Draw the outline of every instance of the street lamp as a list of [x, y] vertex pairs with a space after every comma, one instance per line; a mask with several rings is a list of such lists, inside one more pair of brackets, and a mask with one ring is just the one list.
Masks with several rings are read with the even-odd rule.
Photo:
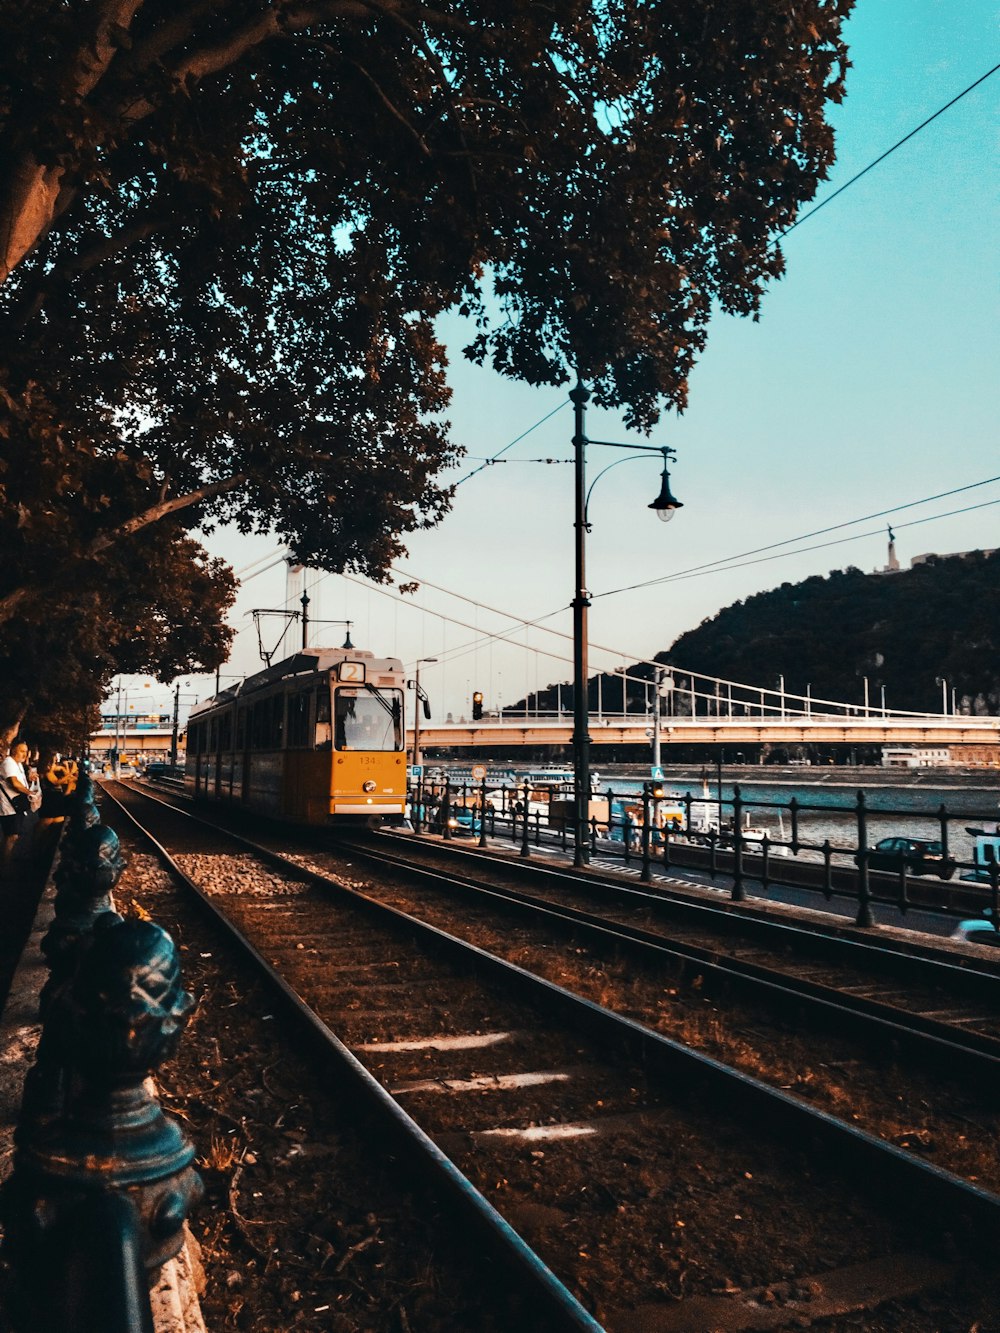
[[[120, 778], [121, 772], [121, 751], [128, 738], [127, 716], [129, 707], [129, 688], [123, 688], [122, 676], [118, 676], [115, 730], [115, 738], [113, 772], [114, 778]], [[123, 715], [122, 709], [123, 694], [124, 692], [125, 724], [123, 729], [122, 722]], [[147, 681], [141, 688], [146, 689], [153, 688]], [[134, 692], [138, 687], [132, 687]]]
[[[122, 697], [123, 686], [121, 677], [119, 675], [117, 690], [117, 699], [115, 719], [115, 732], [113, 774], [115, 778], [120, 777], [120, 760]], [[126, 708], [128, 696], [127, 690], [125, 696]]]
[[[197, 698], [193, 691], [182, 695], [180, 680], [175, 685], [174, 697], [170, 757], [171, 766], [176, 767], [178, 760], [179, 718], [180, 702], [182, 698]], [[184, 681], [185, 686], [190, 686], [191, 681]]]
[[413, 745], [413, 752], [412, 764], [414, 768], [418, 767], [421, 759], [419, 745], [420, 710], [422, 704], [425, 717], [428, 721], [431, 715], [428, 697], [421, 687], [420, 682], [420, 665], [436, 663], [439, 659], [433, 658], [417, 659], [415, 670], [415, 678], [413, 685], [415, 696]]
[[675, 451], [667, 446], [661, 449], [663, 460], [663, 468], [661, 476], [661, 488], [660, 493], [654, 501], [646, 507], [654, 510], [661, 521], [668, 522], [672, 519], [676, 511], [683, 506], [672, 494], [669, 487], [668, 460], [676, 457]]
[[575, 802], [575, 839], [574, 864], [579, 867], [589, 864], [590, 741], [589, 725], [587, 612], [591, 602], [586, 584], [585, 536], [588, 530], [587, 509], [590, 494], [586, 484], [586, 447], [588, 443], [603, 447], [662, 454], [663, 468], [660, 494], [649, 506], [666, 522], [681, 505], [669, 491], [668, 460], [674, 454], [669, 448], [588, 440], [585, 431], [585, 410], [591, 394], [579, 378], [569, 395], [574, 407], [575, 515], [575, 594], [573, 602], [574, 678], [574, 730], [573, 735]]
[[672, 679], [667, 668], [663, 666], [655, 666], [654, 678], [652, 734], [652, 766], [658, 770], [661, 764], [661, 702], [669, 685], [672, 685]]

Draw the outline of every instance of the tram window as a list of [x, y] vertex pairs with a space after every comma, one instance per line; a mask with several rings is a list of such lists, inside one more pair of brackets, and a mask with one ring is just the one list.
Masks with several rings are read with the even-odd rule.
[[317, 688], [315, 695], [316, 704], [313, 749], [318, 750], [330, 750], [332, 746], [332, 738], [330, 718], [330, 696], [329, 687], [324, 684]]
[[402, 715], [400, 691], [383, 691], [381, 697], [390, 703], [391, 712], [384, 707], [378, 696], [365, 691], [350, 689], [338, 689], [335, 698], [334, 748], [341, 750], [390, 751], [402, 749]]
[[247, 737], [247, 720], [248, 709], [244, 708], [240, 708], [237, 715], [236, 734], [236, 748], [241, 751], [245, 749]]
[[281, 748], [284, 728], [284, 695], [276, 694], [253, 705], [251, 724], [252, 746], [254, 750], [265, 750]]
[[220, 724], [220, 750], [227, 751], [232, 748], [232, 716], [231, 712], [227, 712], [222, 718]]
[[290, 696], [288, 700], [288, 748], [302, 748], [309, 745], [309, 719], [311, 699], [311, 692], [302, 691]]
[[214, 717], [210, 720], [209, 739], [209, 753], [215, 753], [218, 741], [218, 719]]

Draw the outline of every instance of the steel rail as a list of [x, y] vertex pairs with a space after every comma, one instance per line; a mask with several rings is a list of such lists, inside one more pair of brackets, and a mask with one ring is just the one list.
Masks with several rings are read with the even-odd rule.
[[[586, 870], [500, 855], [493, 850], [435, 842], [426, 844], [415, 839], [406, 842], [421, 854], [440, 851], [456, 859], [503, 865], [510, 873], [538, 881], [561, 882], [618, 896], [630, 895], [648, 904], [654, 901], [664, 913], [718, 933], [738, 934], [752, 940], [762, 940], [775, 949], [790, 947], [839, 962], [851, 961], [867, 970], [901, 975], [930, 984], [944, 983], [955, 992], [995, 1001], [1000, 980], [1000, 959], [964, 957], [914, 941], [886, 940], [845, 921], [843, 925], [798, 921], [776, 920], [773, 911], [744, 902], [711, 902], [693, 898], [690, 891], [659, 883], [637, 885], [635, 880], [607, 878], [607, 870]], [[691, 889], [706, 889], [704, 885], [692, 882]], [[399, 837], [395, 834], [379, 834], [388, 840]]]
[[[257, 950], [250, 940], [212, 902], [209, 896], [181, 869], [154, 835], [104, 787], [104, 794], [151, 845], [166, 868], [256, 972], [262, 976], [290, 1018], [301, 1028], [339, 1083], [345, 1084], [374, 1116], [411, 1163], [453, 1205], [487, 1243], [494, 1255], [517, 1273], [551, 1319], [553, 1329], [603, 1333], [602, 1327], [501, 1215], [346, 1046]], [[313, 876], [280, 857], [281, 868], [294, 870], [302, 879]], [[197, 818], [165, 802], [159, 802], [182, 818]], [[227, 838], [235, 837], [226, 830], [216, 830]], [[254, 844], [235, 838], [256, 851]]]
[[[644, 930], [502, 887], [416, 865], [402, 857], [356, 843], [339, 842], [353, 854], [418, 877], [448, 891], [458, 889], [494, 899], [506, 907], [567, 926], [591, 941], [629, 949], [640, 957], [653, 962], [674, 961], [695, 965], [699, 976], [729, 988], [737, 988], [787, 1011], [788, 1001], [807, 1008], [839, 1034], [848, 1031], [869, 1038], [877, 1034], [886, 1045], [909, 1048], [945, 1074], [983, 1077], [992, 1086], [1000, 1087], [1000, 1039], [972, 1031], [967, 1032], [945, 1022], [862, 995], [854, 995], [816, 981]], [[1000, 998], [999, 984], [994, 998]]]
[[[849, 1167], [854, 1177], [868, 1193], [886, 1189], [930, 1208], [937, 1224], [965, 1224], [965, 1243], [975, 1252], [993, 1256], [1000, 1237], [1000, 1196], [941, 1168], [924, 1161], [874, 1135], [629, 1018], [620, 1015], [413, 916], [385, 904], [197, 816], [168, 805], [170, 812], [212, 829], [267, 862], [362, 910], [382, 925], [392, 925], [467, 969], [504, 983], [516, 993], [568, 1021], [617, 1053], [639, 1060], [680, 1097], [699, 1093], [750, 1118], [771, 1136], [817, 1145]], [[159, 800], [143, 791], [145, 799]]]

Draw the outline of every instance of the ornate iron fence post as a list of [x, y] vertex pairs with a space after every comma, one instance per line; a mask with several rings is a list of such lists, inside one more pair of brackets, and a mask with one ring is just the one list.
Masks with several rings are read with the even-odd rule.
[[450, 823], [451, 815], [450, 778], [446, 776], [442, 799], [439, 811], [439, 816], [442, 827], [442, 835], [444, 840], [450, 840], [452, 836]]
[[651, 834], [650, 824], [651, 808], [651, 797], [649, 783], [643, 783], [643, 806], [642, 849], [642, 857], [641, 882], [651, 882], [650, 842]]
[[480, 822], [479, 841], [478, 846], [482, 849], [487, 848], [486, 820], [487, 818], [486, 781], [485, 775], [481, 782], [479, 805], [479, 818]]
[[167, 933], [150, 921], [124, 920], [110, 909], [110, 894], [125, 865], [115, 833], [101, 824], [90, 779], [84, 777], [64, 840], [57, 882], [56, 918], [42, 945], [53, 967], [42, 997], [43, 1027], [35, 1062], [26, 1080], [11, 1175], [0, 1192], [4, 1254], [11, 1269], [9, 1315], [17, 1333], [153, 1333], [148, 1291], [163, 1264], [182, 1249], [184, 1221], [203, 1188], [192, 1164], [196, 1150], [176, 1123], [165, 1116], [150, 1089], [149, 1076], [174, 1051], [195, 1002], [182, 986], [176, 948]]
[[522, 840], [519, 854], [523, 858], [530, 858], [529, 827], [529, 818], [530, 784], [525, 780], [523, 792], [523, 813]]
[[872, 922], [869, 861], [870, 850], [868, 846], [866, 797], [863, 790], [858, 790], [856, 804], [858, 851], [858, 909], [855, 923], [861, 927], [872, 927]]
[[829, 838], [826, 838], [822, 846], [822, 850], [824, 861], [823, 893], [826, 900], [831, 901], [833, 894], [832, 869], [832, 847]]
[[743, 804], [740, 786], [734, 784], [733, 809], [734, 856], [733, 881], [731, 900], [741, 902], [746, 900], [746, 894], [744, 882], [743, 852], [742, 810]]
[[800, 842], [798, 828], [799, 811], [800, 807], [797, 798], [793, 795], [789, 804], [791, 829], [790, 832], [790, 849], [794, 857], [797, 856], [800, 848]]

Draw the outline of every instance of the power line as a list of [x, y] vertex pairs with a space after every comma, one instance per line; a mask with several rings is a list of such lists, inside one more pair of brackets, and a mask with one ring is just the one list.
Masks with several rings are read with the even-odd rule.
[[[679, 581], [714, 573], [727, 572], [786, 557], [808, 553], [881, 535], [884, 529], [877, 529], [827, 542], [763, 556], [759, 558], [716, 568], [700, 569], [665, 577], [654, 582], [663, 583]], [[1000, 503], [1000, 498], [895, 525], [899, 530], [970, 512]], [[610, 593], [593, 594], [593, 600], [615, 594]], [[634, 589], [619, 589], [618, 591], [629, 591]]]
[[493, 456], [482, 463], [455, 483], [456, 488], [487, 467], [496, 462], [508, 451], [568, 405], [570, 400], [566, 398], [554, 409], [506, 445]]
[[934, 121], [945, 112], [1000, 69], [1000, 63], [998, 63], [936, 111], [852, 177], [825, 199], [800, 217], [781, 233], [778, 239], [782, 239], [840, 195]]
[[[757, 563], [748, 558], [759, 555], [881, 517], [887, 516], [1000, 481], [1000, 474], [986, 479], [915, 501], [871, 513], [854, 520], [839, 523], [788, 539], [700, 565], [682, 571], [596, 594], [595, 598], [614, 596], [622, 592], [634, 591], [702, 573], [719, 572], [716, 567], [735, 568], [743, 567], [736, 562]], [[858, 534], [846, 540], [854, 540], [874, 534]], [[812, 550], [821, 549], [823, 545], [841, 544], [836, 542], [805, 549]], [[950, 515], [933, 515], [921, 522]], [[903, 528], [912, 524], [895, 525]]]
[[[881, 535], [882, 529], [868, 531], [832, 541], [773, 554], [783, 547], [834, 531], [970, 490], [1000, 480], [997, 476], [845, 522], [751, 551], [639, 584], [592, 595], [593, 600], [664, 583], [732, 570], [786, 556], [808, 553]], [[437, 611], [408, 603], [421, 612], [475, 631], [479, 638], [444, 651], [451, 658], [457, 658], [472, 650], [484, 638], [504, 642], [523, 629], [535, 628], [566, 641], [572, 641], [572, 635], [544, 625], [544, 621], [563, 613], [566, 608], [561, 607], [530, 621], [416, 576], [404, 569], [393, 567], [392, 572], [406, 578], [417, 578], [422, 585], [469, 604], [480, 610], [506, 618], [514, 623], [509, 630], [498, 632], [485, 631]], [[896, 524], [899, 530], [970, 512], [1000, 503], [1000, 498]], [[622, 657], [622, 649], [590, 641], [590, 649]], [[625, 653], [636, 663], [655, 664], [652, 660], [637, 654]], [[557, 660], [564, 661], [558, 654], [531, 648]], [[374, 588], [388, 597], [392, 594]]]

